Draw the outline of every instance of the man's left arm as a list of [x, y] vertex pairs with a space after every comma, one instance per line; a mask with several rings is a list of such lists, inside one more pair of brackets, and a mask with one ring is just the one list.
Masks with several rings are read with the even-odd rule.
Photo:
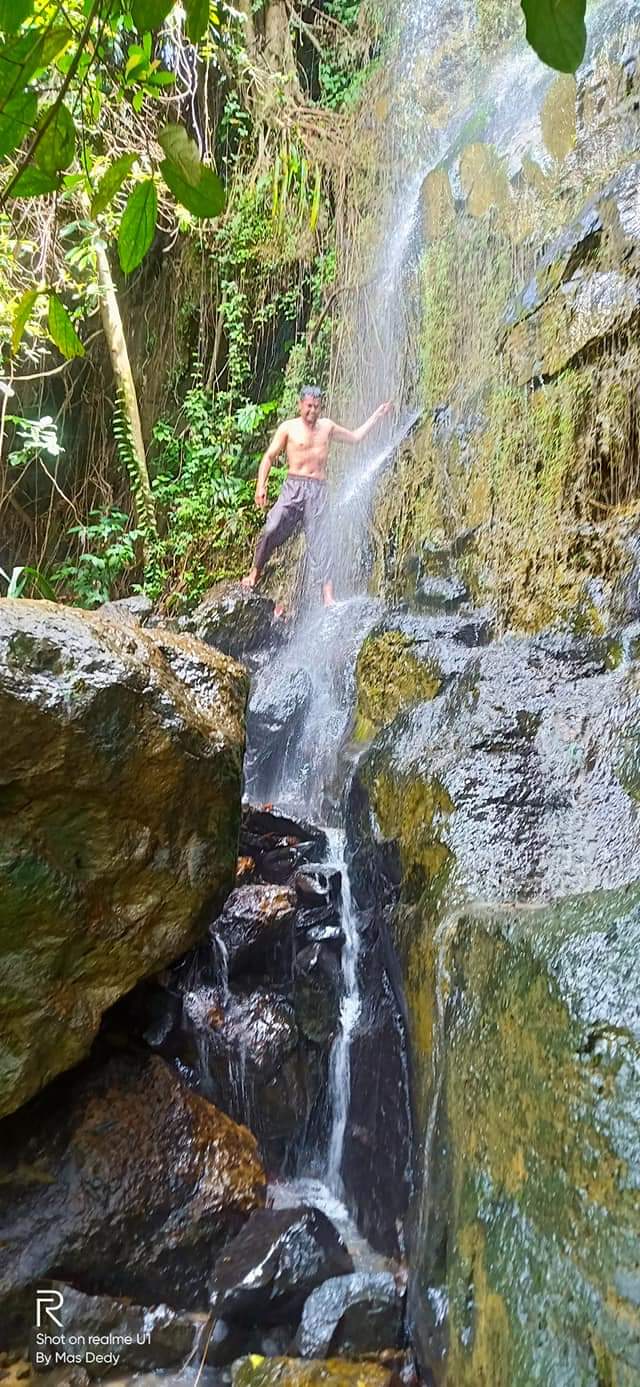
[[379, 406], [369, 418], [358, 429], [350, 430], [332, 422], [331, 429], [331, 441], [359, 444], [365, 439], [378, 421], [393, 409], [393, 402], [387, 401]]

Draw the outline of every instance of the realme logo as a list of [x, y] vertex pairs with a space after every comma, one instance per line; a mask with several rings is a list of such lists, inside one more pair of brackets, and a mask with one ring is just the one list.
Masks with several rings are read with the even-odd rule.
[[63, 1292], [56, 1290], [37, 1289], [36, 1294], [36, 1328], [42, 1328], [42, 1317], [44, 1313], [58, 1328], [64, 1328], [63, 1322], [57, 1316], [55, 1312], [61, 1310], [63, 1303]]

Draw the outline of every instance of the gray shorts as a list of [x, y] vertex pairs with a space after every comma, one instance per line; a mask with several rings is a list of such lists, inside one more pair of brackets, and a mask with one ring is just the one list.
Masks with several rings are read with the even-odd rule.
[[262, 571], [274, 551], [303, 525], [310, 560], [315, 579], [325, 584], [332, 579], [332, 562], [328, 482], [316, 478], [288, 475], [285, 480], [279, 498], [268, 514], [264, 529], [258, 541], [255, 556], [255, 566]]

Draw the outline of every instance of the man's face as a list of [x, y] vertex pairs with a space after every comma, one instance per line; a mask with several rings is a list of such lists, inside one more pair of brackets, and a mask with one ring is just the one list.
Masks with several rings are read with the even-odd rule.
[[306, 396], [300, 399], [299, 406], [300, 414], [305, 423], [311, 426], [316, 422], [320, 415], [321, 409], [321, 399], [318, 397]]

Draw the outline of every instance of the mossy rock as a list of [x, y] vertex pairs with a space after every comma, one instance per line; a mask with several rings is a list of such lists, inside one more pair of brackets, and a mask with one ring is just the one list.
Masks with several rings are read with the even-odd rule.
[[104, 1012], [138, 981], [182, 954], [200, 937], [203, 925], [221, 905], [233, 884], [238, 840], [247, 679], [235, 662], [185, 636], [141, 630], [91, 614], [38, 601], [0, 601], [0, 717], [4, 733], [0, 794], [0, 1112], [10, 1112], [54, 1076], [78, 1062], [89, 1049]]
[[636, 886], [624, 892], [575, 897], [551, 908], [474, 911], [449, 922], [432, 948], [425, 974], [435, 990], [431, 1012], [435, 1081], [428, 1066], [429, 1176], [423, 1195], [422, 1220], [415, 1231], [413, 1306], [424, 1356], [436, 1371], [443, 1344], [436, 1306], [448, 1303], [447, 1373], [461, 1387], [532, 1387], [553, 1382], [554, 1387], [631, 1387], [640, 1380], [640, 893]]
[[401, 709], [434, 697], [442, 686], [442, 677], [435, 661], [418, 658], [412, 641], [408, 636], [398, 630], [374, 631], [364, 642], [359, 653], [356, 668], [356, 683], [357, 691], [355, 737], [359, 741], [369, 741], [381, 727], [392, 721]]
[[394, 1376], [390, 1368], [371, 1362], [350, 1362], [340, 1359], [303, 1362], [291, 1359], [268, 1359], [258, 1355], [252, 1355], [234, 1364], [232, 1372], [233, 1387], [392, 1387]]

